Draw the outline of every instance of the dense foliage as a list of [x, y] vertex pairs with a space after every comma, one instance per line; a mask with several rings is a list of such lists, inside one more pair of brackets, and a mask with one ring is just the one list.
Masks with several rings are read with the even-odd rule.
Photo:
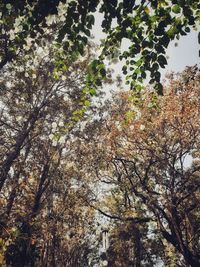
[[30, 62], [26, 58], [18, 61], [21, 67], [12, 65], [3, 72], [1, 78], [1, 117], [0, 121], [1, 129], [0, 157], [1, 169], [0, 173], [1, 177], [0, 183], [1, 195], [1, 219], [0, 223], [1, 231], [1, 267], [5, 262], [9, 266], [57, 266], [57, 264], [68, 266], [87, 266], [88, 256], [90, 251], [87, 233], [92, 231], [92, 222], [93, 214], [79, 199], [82, 189], [76, 186], [76, 178], [73, 182], [73, 164], [67, 160], [70, 150], [66, 145], [66, 141], [70, 141], [75, 113], [78, 109], [82, 98], [84, 99], [83, 93], [85, 66], [87, 59], [72, 66], [60, 80], [53, 78], [54, 69], [49, 55], [39, 60], [34, 53]]
[[[19, 59], [20, 66], [12, 64], [2, 71], [1, 82], [1, 141], [0, 145], [1, 185], [0, 201], [1, 205], [1, 219], [0, 258], [2, 266], [94, 266], [107, 258], [108, 266], [156, 266], [159, 262], [167, 266], [199, 266], [199, 260], [199, 136], [199, 72], [197, 68], [190, 68], [177, 77], [173, 75], [164, 89], [164, 96], [160, 97], [150, 88], [146, 89], [146, 93], [140, 101], [135, 93], [121, 92], [101, 106], [91, 99], [90, 108], [80, 116], [80, 103], [86, 98], [83, 92], [88, 56], [78, 62], [73, 63], [65, 74], [56, 79], [54, 77], [54, 67], [49, 55], [38, 61], [35, 53], [30, 63], [26, 58]], [[99, 255], [100, 242], [99, 227], [100, 222], [104, 223], [107, 217], [110, 239], [110, 245], [107, 252]]]
[[170, 84], [164, 88], [164, 97], [158, 97], [153, 90], [148, 89], [145, 98], [139, 102], [140, 107], [133, 105], [134, 94], [122, 93], [116, 98], [112, 107], [110, 118], [105, 121], [94, 140], [90, 141], [86, 149], [84, 144], [81, 154], [90, 165], [86, 175], [90, 175], [92, 181], [96, 176], [96, 183], [99, 188], [103, 188], [103, 200], [98, 191], [94, 194], [92, 206], [99, 210], [101, 214], [117, 222], [111, 233], [111, 245], [108, 253], [111, 266], [156, 266], [159, 261], [163, 261], [165, 266], [199, 266], [199, 260], [199, 180], [199, 122], [199, 107], [199, 73], [194, 67], [186, 71], [177, 79], [172, 75]]
[[[88, 79], [88, 86], [96, 87], [101, 83], [101, 79], [106, 76], [104, 61], [107, 56], [112, 58], [117, 56], [120, 60], [125, 59], [125, 64], [123, 68], [123, 73], [127, 75], [127, 81], [131, 87], [141, 91], [143, 81], [150, 73], [150, 83], [155, 84], [158, 92], [162, 93], [162, 86], [160, 82], [160, 67], [164, 68], [167, 63], [165, 53], [170, 42], [175, 39], [179, 39], [181, 35], [187, 35], [191, 30], [199, 25], [199, 1], [195, 0], [184, 0], [136, 1], [132, 0], [116, 1], [118, 0], [106, 1], [93, 0], [87, 1], [83, 0], [73, 1], [60, 0], [48, 1], [41, 0], [27, 1], [22, 0], [18, 1], [5, 0], [0, 2], [1, 14], [1, 29], [0, 67], [2, 67], [19, 56], [24, 49], [27, 50], [40, 38], [50, 32], [54, 35], [55, 41], [55, 47], [63, 46], [63, 53], [61, 57], [56, 59], [62, 66], [64, 58], [64, 54], [71, 55], [75, 53], [83, 54], [85, 46], [90, 38], [91, 32], [95, 23], [96, 12], [102, 13], [103, 17], [101, 27], [103, 32], [106, 33], [106, 39], [104, 40], [99, 58], [93, 61]], [[130, 44], [126, 51], [121, 51], [121, 45], [124, 40], [128, 40]]]
[[[170, 42], [198, 26], [199, 18], [199, 4], [197, 0], [123, 1], [86, 1], [2, 0], [0, 4], [0, 179], [0, 266], [23, 267], [98, 267], [102, 266], [125, 267], [148, 267], [157, 266], [176, 267], [198, 267], [200, 263], [200, 251], [199, 236], [200, 232], [199, 207], [200, 194], [199, 139], [200, 120], [199, 91], [200, 75], [197, 67], [191, 67], [178, 74], [171, 74], [164, 86], [160, 84], [160, 71], [167, 63], [165, 53]], [[118, 58], [124, 61], [123, 73], [127, 76], [127, 82], [134, 91], [105, 94], [101, 87], [118, 86], [113, 79], [111, 70], [105, 67], [106, 61]], [[99, 49], [90, 39], [97, 12], [102, 14], [101, 30], [107, 35]], [[121, 49], [124, 39], [131, 44], [126, 52]], [[143, 82], [150, 72], [150, 85], [144, 87]]]

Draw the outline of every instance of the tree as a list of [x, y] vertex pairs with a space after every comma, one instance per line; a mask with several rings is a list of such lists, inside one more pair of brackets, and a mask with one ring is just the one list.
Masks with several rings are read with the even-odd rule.
[[[135, 210], [136, 204], [142, 206], [143, 214], [151, 220], [154, 225], [149, 226], [149, 230], [155, 229], [162, 237], [163, 246], [166, 247], [164, 241], [172, 245], [177, 253], [183, 256], [176, 262], [182, 266], [198, 266], [200, 261], [199, 256], [199, 245], [198, 241], [199, 231], [198, 207], [199, 199], [199, 128], [199, 71], [195, 68], [190, 68], [185, 71], [176, 81], [174, 76], [169, 85], [164, 88], [164, 97], [158, 97], [152, 90], [147, 91], [146, 98], [139, 102], [140, 109], [132, 104], [135, 99], [133, 94], [122, 93], [119, 98], [118, 103], [115, 99], [111, 119], [107, 122], [102, 135], [102, 143], [99, 142], [100, 149], [98, 153], [98, 168], [96, 172], [101, 182], [109, 183], [109, 188], [116, 187], [121, 191], [126, 198], [127, 203], [131, 203], [131, 211]], [[121, 211], [117, 215], [115, 208], [108, 217], [115, 219], [122, 219], [126, 220], [127, 216]], [[117, 198], [116, 193], [109, 196], [114, 200]], [[133, 222], [137, 219], [131, 216]], [[95, 145], [96, 149], [99, 147]]]
[[91, 237], [93, 230], [93, 211], [80, 201], [79, 195], [87, 194], [80, 186], [76, 186], [76, 173], [72, 166], [73, 162], [68, 157], [68, 153], [72, 152], [66, 148], [66, 142], [70, 142], [73, 131], [83, 114], [81, 102], [88, 100], [83, 92], [85, 73], [90, 54], [86, 55], [82, 60], [77, 63], [71, 64], [70, 68], [62, 71], [56, 72], [53, 58], [51, 56], [53, 52], [50, 46], [45, 55], [40, 54], [41, 50], [26, 54], [14, 64], [10, 64], [3, 69], [0, 83], [1, 109], [1, 117], [0, 121], [1, 129], [0, 158], [0, 197], [1, 209], [0, 230], [1, 234], [0, 245], [0, 266], [56, 266], [60, 265], [73, 266], [88, 266], [88, 262], [91, 257], [91, 248], [93, 241]]
[[[46, 266], [92, 266], [99, 261], [96, 230], [98, 217], [97, 212], [116, 222], [112, 224], [110, 254], [110, 264], [139, 266], [151, 264], [155, 265], [158, 258], [168, 265], [173, 264], [197, 266], [199, 262], [198, 232], [193, 229], [199, 229], [198, 212], [199, 191], [198, 142], [198, 90], [197, 85], [199, 77], [195, 69], [188, 70], [179, 81], [171, 82], [171, 89], [165, 89], [163, 98], [158, 97], [157, 92], [147, 89], [143, 99], [139, 98], [146, 72], [150, 71], [152, 83], [157, 82], [156, 90], [161, 93], [159, 68], [166, 65], [165, 51], [170, 41], [190, 31], [191, 27], [195, 27], [199, 14], [197, 1], [167, 1], [63, 1], [41, 1], [9, 1], [1, 1], [0, 52], [0, 132], [1, 136], [0, 145], [0, 265], [21, 267]], [[105, 65], [105, 60], [116, 56], [127, 60], [122, 72], [131, 80], [130, 86], [137, 91], [133, 93], [123, 93], [99, 108], [99, 103], [94, 103], [101, 92], [95, 88], [105, 82], [113, 82]], [[98, 58], [94, 58], [90, 37], [91, 30], [94, 23], [94, 11], [103, 13], [102, 29], [107, 35]], [[127, 38], [131, 43], [128, 51], [120, 52], [121, 42]], [[191, 166], [185, 167], [184, 157], [191, 159]], [[163, 252], [156, 253], [158, 245], [163, 248]], [[130, 255], [124, 259], [125, 247]], [[176, 261], [172, 261], [170, 255], [176, 256]], [[117, 261], [112, 256], [119, 254]]]
[[[88, 1], [72, 1], [68, 2], [64, 0], [60, 1], [43, 1], [39, 0], [29, 1], [14, 1], [8, 0], [1, 3], [1, 8], [2, 12], [1, 17], [2, 22], [1, 29], [1, 59], [0, 68], [17, 57], [15, 56], [20, 56], [20, 52], [47, 32], [53, 32], [55, 39], [55, 47], [63, 46], [65, 55], [70, 55], [76, 53], [82, 54], [91, 34], [91, 30], [95, 22], [94, 12], [99, 12], [103, 14], [103, 18], [101, 27], [107, 36], [102, 48], [102, 52], [99, 58], [91, 63], [91, 70], [88, 76], [88, 86], [93, 88], [99, 85], [106, 74], [104, 60], [108, 56], [115, 57], [116, 52], [119, 48], [119, 58], [127, 60], [122, 70], [126, 75], [131, 87], [141, 91], [142, 82], [146, 77], [149, 71], [151, 78], [150, 83], [156, 83], [157, 91], [161, 93], [162, 89], [160, 82], [160, 74], [159, 67], [164, 68], [167, 63], [165, 55], [166, 49], [171, 41], [176, 38], [179, 39], [180, 35], [185, 35], [198, 23], [199, 17], [199, 4], [197, 0], [171, 1], [167, 0], [157, 1], [119, 1], [115, 0], [111, 1], [100, 1], [96, 0]], [[127, 38], [130, 42], [130, 46], [127, 51], [120, 52], [121, 42]], [[116, 21], [116, 26], [112, 26], [114, 21]]]

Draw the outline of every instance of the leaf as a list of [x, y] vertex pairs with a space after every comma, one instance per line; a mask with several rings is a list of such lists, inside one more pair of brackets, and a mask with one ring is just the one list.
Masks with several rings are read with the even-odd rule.
[[100, 71], [100, 73], [103, 78], [106, 77], [106, 71], [103, 67]]
[[148, 14], [150, 13], [150, 9], [146, 6], [144, 9], [145, 13]]
[[190, 28], [188, 27], [187, 27], [184, 29], [186, 30], [184, 31], [189, 33], [190, 32]]
[[135, 64], [136, 66], [140, 66], [142, 64], [143, 60], [141, 57]]
[[91, 101], [85, 100], [84, 105], [87, 107], [89, 107], [91, 103], [89, 102]]
[[127, 66], [123, 66], [122, 68], [123, 74], [127, 74]]
[[177, 4], [172, 7], [172, 13], [173, 11], [176, 15], [177, 14], [181, 12], [181, 9], [179, 5]]
[[137, 74], [141, 73], [141, 72], [140, 68], [138, 68], [133, 72]]
[[152, 66], [152, 70], [155, 71], [159, 69], [159, 67], [158, 63], [154, 63]]
[[89, 28], [91, 29], [92, 27], [93, 24], [94, 26], [95, 19], [93, 15], [90, 15], [87, 17], [88, 27]]
[[141, 75], [142, 78], [146, 79], [146, 72], [142, 72]]
[[157, 83], [155, 86], [155, 88], [157, 92], [159, 95], [163, 95], [163, 85], [161, 83]]
[[96, 95], [96, 89], [94, 88], [90, 88], [89, 91], [90, 95], [93, 95], [91, 96]]
[[165, 50], [162, 45], [157, 44], [156, 43], [155, 48], [158, 53], [163, 53], [164, 55], [165, 51]]
[[162, 68], [166, 65], [167, 65], [167, 61], [165, 57], [163, 55], [159, 55], [157, 60], [159, 64]]
[[90, 30], [86, 29], [85, 28], [84, 32], [89, 38], [90, 36]]
[[158, 71], [154, 73], [155, 79], [157, 82], [160, 82], [160, 78], [161, 76], [160, 71], [159, 73]]
[[167, 33], [165, 34], [163, 34], [165, 35], [161, 38], [159, 43], [162, 44], [166, 49], [168, 47], [170, 40], [170, 39]]

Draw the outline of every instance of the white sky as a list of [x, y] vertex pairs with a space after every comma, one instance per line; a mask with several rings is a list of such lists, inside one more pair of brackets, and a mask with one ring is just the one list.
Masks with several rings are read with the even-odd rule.
[[185, 66], [191, 66], [199, 63], [199, 51], [200, 47], [198, 43], [198, 33], [197, 31], [193, 31], [186, 36], [182, 36], [178, 42], [177, 40], [178, 46], [176, 47], [174, 46], [174, 42], [170, 44], [168, 49], [167, 51], [168, 57], [169, 55], [168, 65], [166, 68], [166, 70], [180, 71], [184, 70]]

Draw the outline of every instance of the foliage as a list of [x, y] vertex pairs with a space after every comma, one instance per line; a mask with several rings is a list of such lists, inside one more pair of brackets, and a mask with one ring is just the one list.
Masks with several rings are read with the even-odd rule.
[[51, 55], [55, 52], [47, 44], [46, 54], [41, 56], [40, 51], [30, 52], [16, 62], [8, 66], [1, 72], [0, 87], [0, 101], [1, 114], [0, 123], [1, 127], [0, 160], [1, 167], [0, 172], [0, 201], [1, 205], [0, 212], [1, 216], [0, 223], [1, 238], [0, 243], [1, 266], [88, 266], [92, 246], [94, 241], [91, 237], [93, 230], [93, 221], [94, 213], [80, 198], [81, 194], [86, 194], [77, 183], [75, 170], [73, 166], [73, 161], [67, 157], [72, 152], [70, 148], [67, 148], [77, 123], [74, 117], [76, 112], [80, 109], [81, 101], [86, 100], [83, 91], [88, 59], [87, 55], [82, 61], [72, 64], [65, 70], [57, 72], [58, 78], [55, 79], [55, 63]]
[[[175, 39], [179, 39], [181, 35], [185, 35], [198, 25], [199, 21], [199, 1], [195, 0], [185, 0], [135, 1], [119, 1], [115, 0], [109, 1], [101, 1], [97, 0], [87, 1], [83, 0], [75, 1], [58, 0], [54, 1], [44, 1], [40, 0], [28, 1], [21, 0], [17, 1], [6, 0], [1, 2], [1, 48], [0, 53], [1, 57], [0, 68], [15, 58], [24, 50], [48, 33], [52, 32], [55, 42], [55, 48], [62, 46], [64, 52], [60, 59], [63, 63], [63, 56], [69, 55], [73, 57], [76, 54], [83, 54], [85, 46], [90, 38], [91, 31], [95, 23], [95, 12], [99, 12], [103, 14], [102, 26], [102, 31], [106, 33], [106, 38], [102, 48], [102, 52], [98, 60], [94, 61], [91, 66], [93, 69], [93, 75], [88, 77], [88, 86], [93, 89], [101, 83], [101, 79], [105, 77], [106, 73], [104, 63], [106, 57], [115, 57], [116, 49], [120, 51], [118, 56], [120, 60], [124, 59], [126, 62], [123, 68], [124, 75], [127, 75], [127, 83], [130, 83], [131, 88], [135, 88], [139, 91], [143, 88], [142, 83], [149, 73], [151, 78], [149, 83], [156, 84], [156, 89], [160, 94], [162, 91], [162, 86], [160, 82], [160, 68], [164, 68], [167, 63], [165, 53], [170, 42]], [[128, 40], [130, 44], [129, 48], [124, 52], [120, 50], [123, 39]]]
[[[159, 262], [168, 267], [177, 266], [199, 266], [199, 159], [199, 71], [195, 68], [189, 68], [181, 74], [171, 76], [163, 91], [164, 97], [158, 96], [157, 92], [162, 93], [159, 68], [167, 64], [165, 53], [169, 42], [186, 34], [198, 24], [199, 6], [197, 1], [184, 0], [138, 1], [75, 1], [7, 0], [1, 1], [0, 26], [0, 170], [0, 266], [26, 267], [43, 266], [74, 266], [87, 267], [101, 265], [101, 259], [106, 258], [109, 266], [156, 266]], [[106, 67], [106, 61], [116, 57], [126, 61], [123, 70], [130, 85], [136, 91], [119, 93], [107, 101], [101, 99], [101, 90], [95, 91], [103, 82], [112, 83], [112, 73]], [[93, 54], [94, 47], [91, 43], [91, 33], [95, 20], [95, 12], [103, 13], [102, 30], [107, 34], [98, 57]], [[105, 254], [99, 255], [101, 236], [98, 232], [100, 224], [105, 224], [106, 218], [109, 225], [110, 246]], [[148, 71], [151, 77], [150, 83], [156, 84], [155, 90], [147, 87], [141, 99], [140, 93]], [[127, 51], [121, 51], [121, 45], [124, 40], [130, 40], [130, 46]]]
[[[173, 75], [169, 85], [164, 88], [164, 96], [156, 98], [156, 105], [152, 104], [155, 99], [155, 93], [148, 89], [144, 99], [140, 103], [140, 110], [132, 105], [133, 93], [122, 93], [115, 99], [110, 118], [104, 124], [98, 145], [91, 142], [89, 149], [98, 151], [97, 156], [90, 161], [90, 168], [94, 170], [92, 176], [97, 175], [97, 184], [105, 183], [109, 186], [104, 190], [104, 199], [102, 200], [97, 195], [93, 206], [110, 219], [122, 221], [122, 227], [124, 231], [128, 225], [123, 223], [132, 221], [135, 227], [147, 222], [148, 228], [145, 239], [149, 238], [149, 231], [155, 231], [155, 239], [164, 247], [163, 254], [157, 254], [158, 259], [162, 260], [166, 266], [188, 266], [199, 266], [199, 259], [199, 190], [200, 186], [199, 181], [199, 73], [196, 67], [187, 69], [177, 80]], [[116, 241], [113, 250], [117, 253], [124, 253], [125, 246], [124, 241]], [[134, 231], [126, 233], [134, 238]], [[132, 119], [127, 113], [132, 108]], [[144, 266], [144, 256], [139, 265]], [[121, 231], [119, 226], [116, 231]], [[174, 257], [174, 263], [170, 260]], [[183, 255], [178, 257], [174, 255]]]

